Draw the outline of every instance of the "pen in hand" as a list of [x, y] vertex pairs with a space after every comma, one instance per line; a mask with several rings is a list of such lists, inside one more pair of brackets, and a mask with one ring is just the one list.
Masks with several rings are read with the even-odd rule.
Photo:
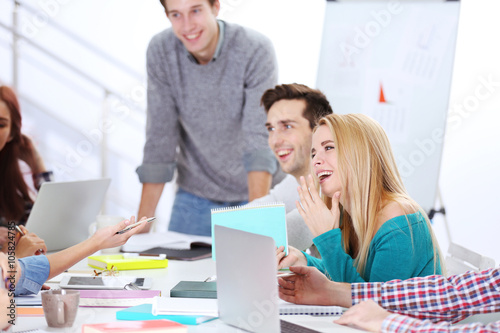
[[134, 228], [138, 226], [143, 223], [149, 223], [153, 222], [156, 218], [155, 217], [151, 217], [151, 218], [144, 219], [137, 222], [128, 226], [121, 230], [115, 233], [118, 234], [122, 234], [128, 231], [129, 230]]
[[23, 236], [25, 236], [25, 234], [21, 228], [17, 225], [15, 227], [18, 233], [19, 232], [21, 234], [21, 238]]
[[[26, 236], [26, 233], [18, 226], [20, 225], [16, 225], [15, 227], [18, 232], [20, 233], [21, 237]], [[42, 249], [38, 249], [36, 253], [34, 254], [36, 255], [40, 254], [44, 254], [45, 251]]]
[[22, 235], [20, 236], [25, 236], [24, 232], [22, 231], [24, 230], [18, 227], [20, 226], [16, 225], [16, 228], [17, 232], [18, 232]]

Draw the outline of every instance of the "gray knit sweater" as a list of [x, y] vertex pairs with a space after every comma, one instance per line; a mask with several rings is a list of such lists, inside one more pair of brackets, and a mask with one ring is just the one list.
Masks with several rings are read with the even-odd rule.
[[151, 39], [147, 54], [148, 88], [148, 111], [146, 140], [143, 163], [137, 170], [141, 183], [161, 183], [171, 181], [176, 168], [178, 173], [177, 183], [181, 188], [196, 195], [215, 201], [239, 201], [248, 199], [247, 171], [267, 171], [273, 174], [277, 169], [277, 162], [267, 144], [267, 135], [265, 128], [266, 114], [259, 105], [261, 96], [266, 89], [274, 87], [277, 81], [277, 66], [273, 46], [266, 37], [252, 30], [233, 24], [225, 23], [223, 44], [217, 59], [205, 65], [199, 65], [188, 59], [188, 52], [169, 28]]

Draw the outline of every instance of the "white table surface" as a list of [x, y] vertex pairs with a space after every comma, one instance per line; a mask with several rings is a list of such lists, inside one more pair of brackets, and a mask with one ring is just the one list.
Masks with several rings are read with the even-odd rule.
[[[141, 270], [129, 271], [121, 271], [119, 275], [124, 275], [153, 278], [153, 285], [151, 289], [157, 290], [161, 290], [162, 296], [168, 296], [170, 289], [182, 280], [201, 281], [205, 280], [207, 277], [215, 275], [215, 263], [210, 258], [191, 262], [187, 261], [178, 261], [170, 260], [168, 268], [162, 269]], [[114, 313], [121, 308], [96, 308], [80, 307], [74, 325], [70, 328], [48, 328], [44, 317], [18, 317], [16, 321], [16, 325], [12, 327], [12, 332], [18, 332], [36, 329], [45, 330], [51, 332], [81, 332], [81, 325], [87, 323], [100, 323], [117, 321]], [[358, 332], [360, 331], [332, 323], [337, 316], [319, 316], [296, 315], [292, 316], [288, 315], [279, 317], [282, 319], [303, 325], [322, 332]], [[233, 327], [226, 325], [219, 320], [214, 320], [209, 322], [198, 325], [189, 326], [189, 332], [242, 332]], [[87, 265], [87, 260], [85, 259], [73, 267], [66, 273], [82, 275], [93, 273], [93, 269]], [[50, 286], [57, 288], [57, 283], [49, 283]], [[54, 278], [53, 280], [60, 280], [60, 278]]]

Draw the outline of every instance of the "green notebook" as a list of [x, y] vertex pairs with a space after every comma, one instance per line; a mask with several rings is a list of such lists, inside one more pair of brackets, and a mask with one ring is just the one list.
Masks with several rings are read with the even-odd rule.
[[[270, 203], [268, 204], [250, 205], [230, 207], [219, 209], [212, 209], [211, 213], [212, 235], [214, 235], [214, 225], [219, 225], [244, 231], [271, 237], [273, 238], [277, 247], [281, 246], [285, 246], [285, 253], [288, 254], [286, 220], [286, 212], [284, 203]], [[212, 257], [215, 261], [215, 240], [212, 236]]]
[[170, 297], [198, 298], [210, 298], [217, 299], [217, 289], [215, 281], [208, 282], [196, 281], [181, 281], [170, 290]]

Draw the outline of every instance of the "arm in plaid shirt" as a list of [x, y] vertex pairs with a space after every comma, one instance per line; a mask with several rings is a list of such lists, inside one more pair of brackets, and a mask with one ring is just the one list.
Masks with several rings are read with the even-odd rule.
[[445, 333], [452, 332], [466, 332], [471, 333], [476, 332], [487, 333], [500, 332], [500, 321], [499, 321], [485, 325], [481, 323], [473, 323], [453, 326], [448, 322], [433, 323], [429, 320], [421, 320], [402, 315], [392, 314], [384, 320], [381, 328], [381, 332], [399, 332], [403, 333], [410, 332], [414, 333], [421, 332]]
[[[415, 278], [403, 281], [395, 280], [384, 283], [372, 283], [352, 284], [351, 288], [353, 305], [363, 300], [371, 299], [378, 303], [384, 308], [390, 311], [417, 318], [415, 319], [395, 314], [388, 317], [383, 324], [383, 331], [392, 331], [415, 332], [436, 331], [449, 331], [457, 329], [465, 329], [473, 331], [487, 331], [492, 330], [498, 332], [500, 328], [500, 322], [484, 326], [477, 324], [450, 326], [450, 322], [456, 322], [474, 314], [494, 312], [500, 312], [500, 268], [484, 270], [482, 273], [469, 272], [447, 278], [439, 275]], [[447, 321], [444, 323], [432, 324], [439, 321]], [[428, 319], [423, 321], [418, 319]]]

